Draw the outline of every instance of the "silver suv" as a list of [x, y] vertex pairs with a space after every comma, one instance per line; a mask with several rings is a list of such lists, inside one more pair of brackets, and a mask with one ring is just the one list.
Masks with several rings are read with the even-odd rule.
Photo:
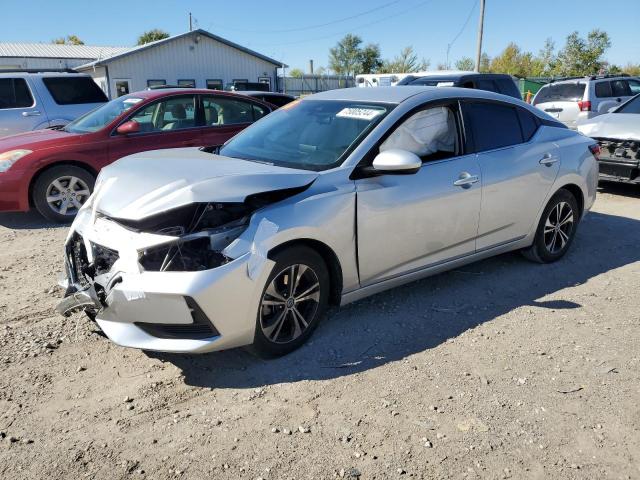
[[570, 78], [553, 81], [540, 89], [533, 99], [533, 105], [561, 121], [574, 130], [578, 121], [592, 118], [601, 114], [607, 113], [610, 109], [619, 105], [640, 92], [640, 78], [626, 76], [589, 76]]
[[14, 73], [0, 73], [0, 137], [11, 135], [28, 131], [65, 125], [76, 118], [102, 104], [107, 102], [107, 97], [89, 75], [74, 73], [38, 73], [16, 72]]

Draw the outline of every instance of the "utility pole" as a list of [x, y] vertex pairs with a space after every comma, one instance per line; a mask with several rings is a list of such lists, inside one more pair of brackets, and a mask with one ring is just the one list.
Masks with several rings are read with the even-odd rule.
[[189, 30], [191, 33], [192, 29], [192, 14], [193, 13], [189, 12]]
[[480, 64], [482, 52], [483, 25], [484, 20], [485, 6], [485, 0], [480, 0], [480, 12], [478, 29], [477, 42], [477, 49], [476, 56], [475, 71], [478, 72], [480, 71]]

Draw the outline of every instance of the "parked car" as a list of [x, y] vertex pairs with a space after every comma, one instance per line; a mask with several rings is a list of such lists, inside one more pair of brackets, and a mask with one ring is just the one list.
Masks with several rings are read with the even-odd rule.
[[96, 175], [101, 168], [124, 156], [148, 150], [192, 146], [219, 146], [250, 124], [268, 114], [274, 108], [257, 100], [219, 91], [187, 89], [142, 91], [119, 97], [63, 127], [32, 132], [0, 139], [0, 211], [26, 211], [33, 205], [45, 218], [58, 222], [68, 221], [73, 217], [92, 192]]
[[569, 250], [579, 223], [594, 201], [598, 182], [594, 142], [521, 101], [481, 90], [413, 87], [345, 88], [313, 95], [273, 113], [227, 142], [216, 155], [197, 149], [168, 150], [129, 156], [101, 170], [95, 193], [76, 217], [65, 244], [67, 297], [57, 307], [61, 314], [85, 309], [110, 339], [123, 346], [174, 352], [203, 352], [251, 344], [263, 355], [281, 355], [298, 347], [311, 335], [329, 303], [344, 304], [435, 273], [507, 251], [523, 249], [532, 260], [545, 263], [558, 260]]
[[571, 128], [576, 129], [578, 121], [589, 119], [605, 113], [623, 103], [636, 94], [640, 93], [640, 78], [624, 76], [589, 76], [587, 77], [575, 77], [552, 82], [542, 87], [533, 98], [532, 104], [556, 118]]
[[282, 93], [273, 92], [253, 91], [237, 91], [236, 93], [258, 99], [279, 108], [297, 99], [293, 96]]
[[109, 101], [104, 93], [89, 75], [73, 73], [37, 73], [13, 72], [11, 73], [0, 73], [0, 137], [56, 126], [63, 126], [85, 113]]
[[520, 92], [514, 80], [510, 75], [502, 74], [479, 73], [471, 72], [457, 72], [440, 74], [436, 71], [431, 74], [418, 76], [409, 75], [396, 84], [399, 86], [409, 85], [416, 86], [459, 87], [477, 89], [499, 93], [519, 99], [522, 99]]
[[635, 183], [640, 183], [640, 93], [611, 112], [586, 121], [578, 122], [578, 131], [596, 140], [600, 146], [599, 165], [600, 179], [605, 180]]

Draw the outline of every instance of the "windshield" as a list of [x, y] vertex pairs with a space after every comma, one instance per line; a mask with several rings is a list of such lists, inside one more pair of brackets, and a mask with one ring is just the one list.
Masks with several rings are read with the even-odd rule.
[[615, 112], [616, 113], [640, 114], [640, 95], [638, 95], [633, 98], [624, 104], [619, 107]]
[[586, 85], [585, 83], [559, 83], [557, 84], [550, 84], [541, 88], [535, 97], [533, 103], [535, 105], [546, 102], [561, 101], [565, 101], [576, 102], [583, 99]]
[[220, 149], [220, 155], [262, 162], [287, 167], [318, 171], [335, 167], [343, 161], [343, 156], [349, 148], [358, 144], [374, 126], [390, 111], [390, 107], [377, 104], [346, 101], [330, 101], [309, 100], [293, 102], [270, 114], [236, 136]]
[[67, 125], [64, 130], [73, 133], [88, 133], [98, 131], [110, 123], [123, 113], [129, 110], [135, 105], [143, 100], [142, 98], [126, 95], [113, 100], [91, 111], [75, 120]]

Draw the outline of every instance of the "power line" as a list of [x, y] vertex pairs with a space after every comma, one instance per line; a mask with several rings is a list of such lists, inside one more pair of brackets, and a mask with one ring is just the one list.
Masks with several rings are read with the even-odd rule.
[[476, 0], [472, 7], [472, 8], [464, 23], [462, 27], [455, 37], [454, 37], [452, 41], [448, 43], [447, 47], [446, 56], [446, 68], [448, 69], [450, 68], [449, 59], [450, 50], [453, 45], [465, 30], [470, 20], [478, 2], [478, 0]]
[[473, 14], [478, 3], [478, 0], [476, 0], [473, 5], [462, 27], [455, 37], [449, 42], [449, 46], [453, 46], [453, 45], [458, 39], [464, 31], [472, 17]]
[[310, 30], [311, 29], [316, 29], [347, 21], [378, 11], [406, 0], [394, 0], [374, 8], [349, 16], [327, 22], [324, 23], [293, 28], [276, 30], [251, 30], [219, 25], [212, 23], [209, 25], [225, 30], [233, 30], [247, 33], [264, 34], [286, 33]]
[[318, 37], [291, 42], [272, 44], [261, 44], [261, 47], [272, 47], [294, 45], [302, 43], [307, 43], [330, 38], [340, 35], [342, 35], [353, 32], [353, 31], [372, 26], [411, 12], [433, 1], [431, 0], [425, 0], [412, 7], [396, 13], [396, 14], [385, 16], [387, 17], [351, 28], [349, 30], [338, 32]]

